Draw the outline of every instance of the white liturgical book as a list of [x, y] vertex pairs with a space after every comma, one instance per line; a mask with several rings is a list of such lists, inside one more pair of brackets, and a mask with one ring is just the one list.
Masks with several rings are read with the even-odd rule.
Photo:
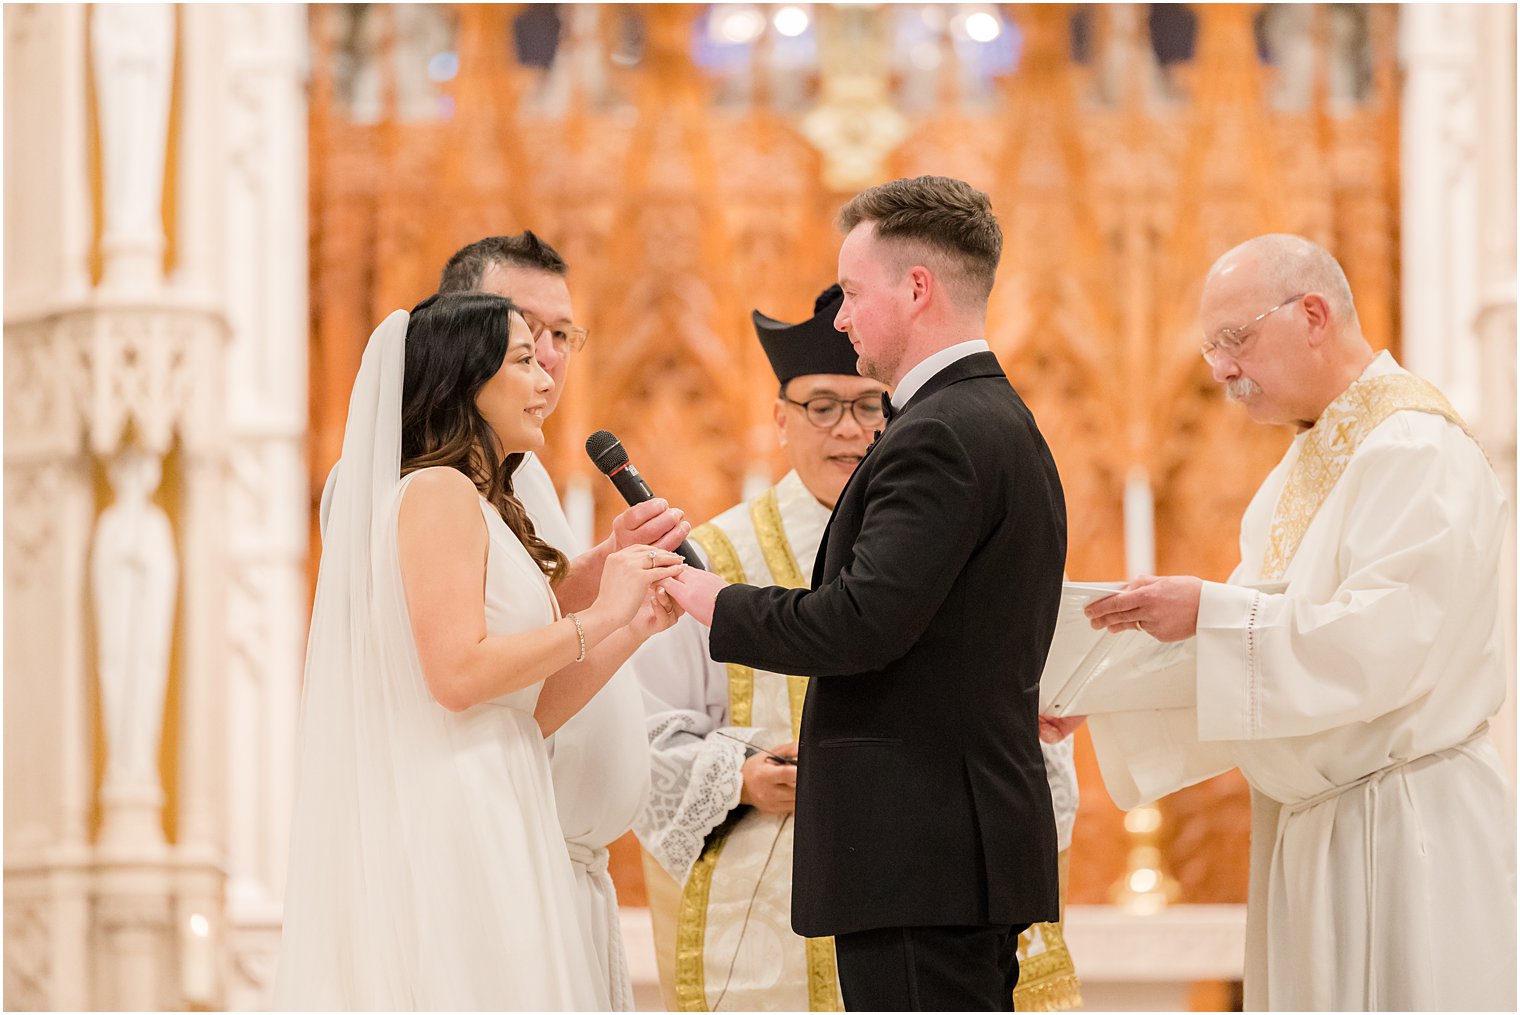
[[[1096, 583], [1065, 582], [1057, 623], [1041, 681], [1040, 714], [1062, 717], [1117, 712], [1188, 707], [1196, 704], [1196, 655], [1194, 639], [1163, 644], [1144, 632], [1094, 630], [1083, 611], [1086, 606], [1122, 590], [1124, 582]], [[1279, 582], [1251, 586], [1267, 593], [1282, 593], [1287, 583]]]

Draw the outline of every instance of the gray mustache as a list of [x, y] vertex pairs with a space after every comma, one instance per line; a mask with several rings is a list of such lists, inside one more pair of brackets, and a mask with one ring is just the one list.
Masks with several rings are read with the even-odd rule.
[[1225, 387], [1226, 398], [1231, 401], [1240, 401], [1248, 397], [1260, 394], [1262, 390], [1258, 384], [1249, 378], [1241, 377], [1228, 382]]

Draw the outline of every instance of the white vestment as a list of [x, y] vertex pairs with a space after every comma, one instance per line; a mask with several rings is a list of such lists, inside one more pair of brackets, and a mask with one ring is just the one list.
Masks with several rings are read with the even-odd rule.
[[[641, 842], [666, 874], [646, 868], [647, 881], [669, 875], [682, 892], [676, 928], [661, 928], [660, 891], [651, 883], [657, 939], [676, 936], [674, 971], [677, 1004], [684, 1010], [836, 1010], [840, 1003], [831, 939], [804, 940], [791, 932], [792, 819], [739, 808], [746, 743], [772, 747], [797, 739], [807, 679], [713, 662], [708, 651], [709, 629], [686, 615], [669, 631], [647, 641], [630, 662], [645, 690], [652, 786], [648, 804], [634, 825]], [[806, 585], [830, 514], [791, 471], [766, 494], [723, 513], [692, 535], [714, 570], [730, 578], [735, 567], [750, 584]], [[1020, 1006], [1035, 1009], [1062, 999], [1074, 1004], [1076, 983], [1058, 926], [1038, 925], [1021, 945]], [[1070, 740], [1045, 750], [1062, 851], [1068, 849], [1079, 796]], [[733, 554], [729, 563], [713, 560], [714, 551]], [[721, 842], [708, 837], [722, 825]]]
[[[595, 967], [604, 977], [598, 986], [604, 1010], [633, 1011], [632, 988], [623, 947], [615, 888], [607, 871], [608, 845], [628, 831], [644, 804], [649, 786], [648, 750], [642, 720], [642, 696], [635, 675], [626, 666], [549, 740], [550, 765], [559, 817], [575, 874], [581, 922], [588, 934]], [[537, 534], [570, 557], [581, 552], [549, 474], [536, 456], [529, 453], [513, 476], [514, 493], [530, 514]]]
[[[1105, 781], [1117, 804], [1129, 808], [1236, 766], [1252, 786], [1253, 815], [1245, 1003], [1252, 1010], [1514, 1010], [1516, 995], [1514, 820], [1505, 779], [1485, 725], [1504, 700], [1506, 685], [1498, 607], [1499, 563], [1509, 510], [1483, 453], [1461, 427], [1430, 411], [1398, 410], [1368, 432], [1344, 460], [1344, 471], [1325, 470], [1323, 502], [1308, 516], [1277, 509], [1311, 434], [1325, 426], [1316, 439], [1356, 429], [1357, 421], [1340, 411], [1344, 394], [1311, 431], [1301, 434], [1260, 488], [1241, 521], [1241, 562], [1227, 584], [1204, 582], [1196, 636], [1197, 704], [1195, 708], [1093, 716], [1089, 723]], [[1274, 595], [1239, 587], [1278, 574], [1262, 574], [1285, 518], [1302, 536], [1285, 569], [1286, 592]], [[1384, 352], [1362, 378], [1410, 377]], [[1318, 456], [1296, 474], [1312, 476]]]

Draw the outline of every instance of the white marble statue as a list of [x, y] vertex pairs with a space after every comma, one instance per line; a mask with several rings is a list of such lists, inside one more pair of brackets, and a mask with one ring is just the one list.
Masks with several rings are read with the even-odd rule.
[[99, 517], [92, 544], [91, 575], [107, 753], [105, 796], [160, 803], [156, 764], [163, 719], [178, 575], [174, 537], [166, 513], [150, 499], [162, 480], [159, 457], [139, 449], [123, 451], [108, 468], [116, 499]]

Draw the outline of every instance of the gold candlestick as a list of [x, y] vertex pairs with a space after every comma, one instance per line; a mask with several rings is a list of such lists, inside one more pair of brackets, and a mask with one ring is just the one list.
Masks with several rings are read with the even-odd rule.
[[1166, 871], [1159, 843], [1163, 819], [1159, 808], [1148, 804], [1125, 814], [1124, 823], [1130, 844], [1125, 873], [1111, 891], [1111, 899], [1117, 905], [1131, 912], [1145, 914], [1158, 912], [1179, 898], [1179, 885]]

